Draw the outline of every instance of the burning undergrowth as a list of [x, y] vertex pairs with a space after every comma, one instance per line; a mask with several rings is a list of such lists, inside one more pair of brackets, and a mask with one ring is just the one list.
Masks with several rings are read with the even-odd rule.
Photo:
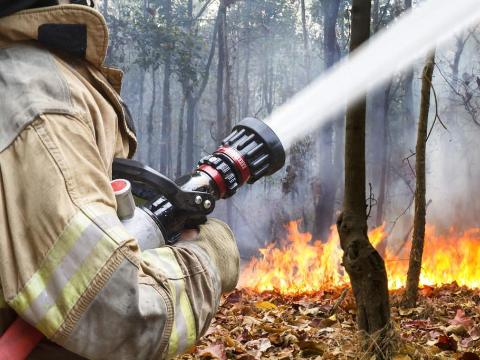
[[[336, 229], [333, 225], [327, 242], [312, 241], [312, 235], [299, 231], [299, 222], [290, 222], [287, 226], [287, 237], [279, 244], [272, 244], [260, 250], [261, 257], [252, 259], [242, 272], [241, 286], [261, 292], [273, 290], [283, 294], [302, 294], [345, 285], [349, 283], [348, 276], [341, 265], [342, 253]], [[474, 228], [464, 231], [457, 231], [452, 228], [441, 233], [433, 226], [427, 225], [425, 239], [425, 243], [420, 284], [430, 286], [455, 283], [477, 289], [480, 285], [480, 269], [477, 265], [477, 261], [480, 257], [480, 228]], [[409, 253], [411, 245], [409, 241], [400, 244], [389, 239], [385, 227], [381, 226], [370, 231], [369, 236], [371, 243], [378, 248], [384, 248], [384, 256], [386, 264], [390, 289], [399, 289], [405, 285], [407, 273]]]
[[[298, 221], [287, 224], [287, 240], [276, 246], [272, 245], [261, 250], [261, 257], [252, 259], [242, 273], [242, 288], [225, 297], [210, 328], [192, 354], [184, 355], [181, 359], [241, 359], [245, 360], [262, 359], [371, 359], [361, 350], [359, 334], [356, 329], [356, 310], [353, 296], [348, 286], [348, 276], [342, 271], [338, 235], [333, 227], [328, 242], [312, 241], [310, 234], [299, 231]], [[393, 340], [396, 353], [392, 358], [398, 360], [421, 359], [447, 359], [480, 360], [480, 295], [479, 284], [480, 276], [476, 264], [480, 242], [480, 229], [471, 229], [460, 233], [451, 229], [440, 234], [433, 226], [427, 226], [426, 243], [420, 295], [417, 308], [407, 309], [400, 307], [403, 291], [400, 287], [405, 283], [410, 243], [386, 246], [385, 254], [391, 291], [391, 313], [395, 336]], [[370, 239], [376, 247], [386, 245], [387, 235], [383, 226], [369, 232]]]

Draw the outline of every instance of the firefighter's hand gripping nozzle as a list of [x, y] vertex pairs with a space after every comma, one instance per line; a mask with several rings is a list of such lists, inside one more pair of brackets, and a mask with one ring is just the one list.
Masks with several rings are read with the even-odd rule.
[[203, 223], [207, 215], [214, 211], [216, 200], [228, 198], [234, 195], [240, 187], [246, 183], [252, 184], [265, 176], [272, 175], [283, 167], [285, 160], [285, 151], [280, 140], [270, 127], [263, 122], [253, 118], [246, 118], [233, 128], [232, 132], [212, 154], [205, 157], [201, 160], [193, 174], [181, 177], [174, 182], [152, 169], [132, 160], [115, 160], [113, 168], [113, 178], [118, 179], [128, 179], [132, 185], [133, 195], [146, 201], [141, 209], [153, 219], [161, 231], [167, 244], [171, 244], [177, 241], [182, 230]]

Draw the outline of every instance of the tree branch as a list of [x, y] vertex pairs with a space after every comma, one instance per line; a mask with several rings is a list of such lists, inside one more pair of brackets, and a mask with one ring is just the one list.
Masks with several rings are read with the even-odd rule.
[[212, 2], [214, 0], [209, 0], [207, 1], [206, 1], [202, 8], [201, 8], [197, 14], [192, 20], [192, 22], [196, 22], [203, 14]]
[[215, 52], [216, 47], [216, 43], [215, 39], [218, 31], [219, 18], [218, 13], [215, 21], [214, 28], [214, 29], [212, 37], [212, 44], [207, 62], [201, 85], [196, 95], [193, 100], [195, 104], [199, 101], [207, 85], [209, 80], [211, 64], [212, 64]]

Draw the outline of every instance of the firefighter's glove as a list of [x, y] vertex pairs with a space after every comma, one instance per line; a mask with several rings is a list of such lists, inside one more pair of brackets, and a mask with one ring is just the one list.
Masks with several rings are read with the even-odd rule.
[[[221, 281], [222, 293], [233, 291], [239, 279], [240, 258], [238, 249], [232, 232], [228, 225], [219, 220], [210, 218], [205, 224], [199, 227], [199, 231], [197, 236], [186, 235], [181, 237], [184, 239], [180, 242], [187, 241], [193, 241], [193, 243], [202, 248], [208, 255], [214, 266], [218, 269]], [[189, 238], [192, 240], [187, 240]]]

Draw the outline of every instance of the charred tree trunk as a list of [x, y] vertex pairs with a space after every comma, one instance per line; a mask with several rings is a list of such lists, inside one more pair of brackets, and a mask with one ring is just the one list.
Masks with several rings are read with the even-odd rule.
[[[384, 261], [370, 243], [368, 238], [366, 208], [365, 151], [365, 136], [366, 98], [349, 107], [346, 118], [345, 167], [345, 192], [343, 212], [337, 220], [337, 226], [340, 238], [340, 245], [344, 252], [343, 263], [350, 278], [357, 309], [357, 323], [360, 331], [370, 335], [365, 337], [365, 346], [369, 345], [373, 335], [373, 340], [377, 344], [370, 351], [376, 354], [378, 358], [386, 358], [389, 345], [384, 336], [388, 328], [390, 316], [389, 298], [387, 276]], [[350, 51], [354, 50], [369, 38], [370, 28], [371, 4], [370, 0], [353, 0], [352, 7], [352, 25]]]
[[[172, 64], [171, 64], [173, 44], [169, 42], [168, 44], [164, 68], [163, 97], [163, 101], [162, 108], [163, 106], [162, 119], [162, 144], [163, 150], [160, 154], [160, 171], [168, 175], [172, 175], [172, 160], [171, 149], [172, 143], [171, 139], [172, 127], [172, 109], [170, 89], [170, 81], [172, 70]], [[172, 18], [172, 0], [165, 0], [165, 10], [166, 24], [167, 28], [171, 28]]]
[[410, 255], [405, 296], [405, 305], [415, 307], [418, 295], [418, 289], [424, 245], [426, 216], [426, 146], [428, 127], [428, 120], [430, 104], [430, 97], [433, 73], [435, 62], [435, 55], [431, 54], [428, 58], [423, 71], [420, 112], [418, 126], [418, 131], [416, 149], [416, 180], [414, 225], [412, 247]]

